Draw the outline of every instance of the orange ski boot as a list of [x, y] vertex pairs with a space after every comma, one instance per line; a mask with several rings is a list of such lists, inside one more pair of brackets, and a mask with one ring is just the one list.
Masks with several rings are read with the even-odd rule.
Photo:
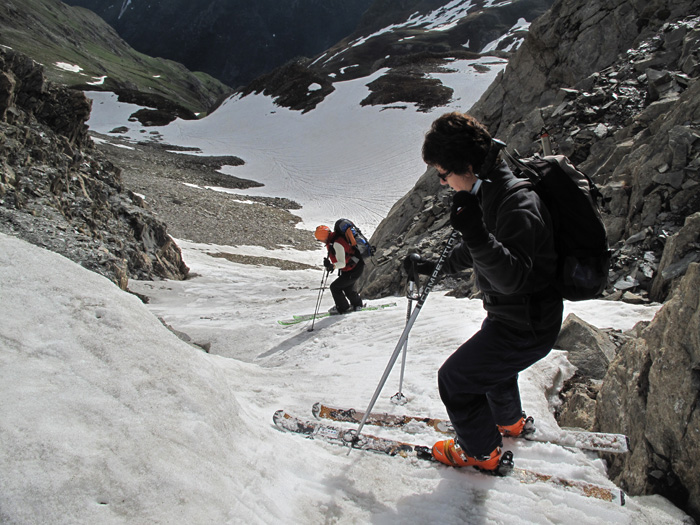
[[432, 451], [433, 456], [436, 460], [449, 466], [460, 467], [472, 466], [485, 471], [496, 471], [499, 466], [501, 455], [501, 449], [497, 447], [488, 455], [472, 457], [467, 455], [453, 439], [439, 441], [433, 446]]
[[535, 431], [534, 420], [531, 416], [526, 416], [524, 411], [522, 417], [516, 422], [510, 425], [498, 425], [498, 429], [502, 436], [507, 437], [522, 437]]

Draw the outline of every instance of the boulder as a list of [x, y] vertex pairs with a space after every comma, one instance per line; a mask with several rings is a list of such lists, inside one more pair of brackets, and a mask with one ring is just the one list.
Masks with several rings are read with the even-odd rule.
[[611, 341], [606, 332], [584, 321], [574, 314], [569, 314], [565, 320], [554, 347], [554, 348], [568, 351], [568, 359], [576, 368], [580, 375], [594, 379], [601, 379], [605, 376], [610, 361], [615, 357], [616, 345]]
[[558, 424], [563, 428], [576, 428], [590, 431], [594, 428], [595, 420], [596, 399], [600, 386], [600, 381], [595, 381], [589, 378], [583, 377], [576, 373], [573, 377], [565, 382], [560, 394], [561, 404], [555, 414]]

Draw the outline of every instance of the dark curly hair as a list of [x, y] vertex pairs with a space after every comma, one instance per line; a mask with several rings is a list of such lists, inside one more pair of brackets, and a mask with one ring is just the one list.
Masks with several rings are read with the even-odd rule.
[[425, 163], [431, 166], [437, 165], [446, 170], [458, 174], [466, 174], [470, 165], [475, 173], [479, 172], [491, 146], [491, 136], [485, 127], [473, 117], [465, 113], [454, 112], [443, 115], [433, 122], [430, 129], [426, 134], [422, 149], [422, 156]]

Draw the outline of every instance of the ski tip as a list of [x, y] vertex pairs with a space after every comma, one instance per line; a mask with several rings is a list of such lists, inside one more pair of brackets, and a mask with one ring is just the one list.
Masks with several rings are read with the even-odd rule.
[[315, 418], [319, 419], [320, 417], [321, 407], [321, 403], [317, 402], [312, 407], [312, 414]]
[[272, 419], [275, 426], [282, 429], [287, 429], [289, 420], [293, 418], [284, 410], [277, 410], [273, 415]]

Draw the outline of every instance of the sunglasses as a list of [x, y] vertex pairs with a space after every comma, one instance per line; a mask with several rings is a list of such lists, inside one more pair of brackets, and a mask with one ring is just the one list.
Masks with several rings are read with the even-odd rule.
[[446, 182], [447, 178], [452, 174], [452, 172], [440, 173], [440, 172], [436, 170], [436, 172], [439, 178], [444, 182]]

